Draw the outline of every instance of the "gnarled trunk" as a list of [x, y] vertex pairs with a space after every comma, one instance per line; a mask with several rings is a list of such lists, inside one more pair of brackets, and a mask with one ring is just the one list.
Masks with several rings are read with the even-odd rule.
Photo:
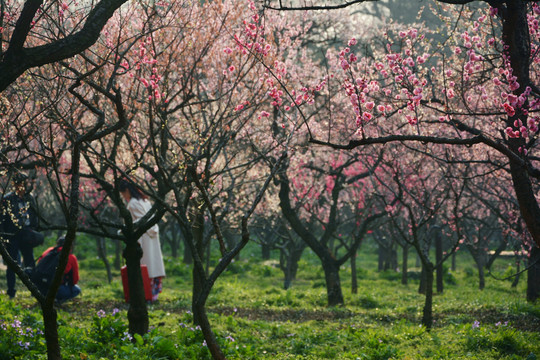
[[328, 306], [335, 306], [344, 304], [344, 300], [340, 281], [339, 270], [339, 266], [336, 262], [331, 259], [322, 259], [322, 264], [325, 275], [326, 287], [327, 288]]
[[128, 312], [129, 332], [132, 334], [136, 334], [143, 335], [147, 333], [149, 328], [149, 320], [140, 265], [140, 260], [142, 256], [142, 250], [138, 242], [139, 241], [128, 240], [123, 255], [126, 261], [129, 290], [129, 307]]
[[540, 247], [532, 247], [529, 262], [529, 268], [527, 272], [528, 277], [527, 280], [527, 300], [533, 302], [540, 298]]
[[433, 265], [428, 263], [423, 266], [424, 270], [425, 282], [425, 302], [423, 310], [422, 324], [429, 330], [432, 328], [433, 322], [433, 284], [434, 278], [433, 271], [434, 273]]
[[408, 284], [408, 256], [409, 246], [406, 245], [402, 247], [402, 269], [401, 284], [406, 285]]
[[41, 307], [42, 309], [44, 325], [44, 336], [46, 341], [47, 347], [47, 352], [48, 360], [62, 360], [59, 342], [58, 330], [57, 321], [57, 312], [52, 305], [49, 306], [43, 303]]
[[[530, 54], [531, 54], [529, 29], [527, 19], [527, 3], [520, 1], [506, 1], [506, 9], [500, 9], [503, 22], [503, 39], [507, 48], [505, 52], [509, 57], [512, 70], [520, 87], [512, 93], [517, 96], [522, 95], [530, 84]], [[521, 214], [535, 243], [540, 247], [540, 207], [536, 199], [535, 194], [529, 174], [525, 165], [509, 156], [510, 171]], [[509, 148], [517, 155], [522, 155], [525, 142], [525, 138], [509, 138], [508, 143]], [[517, 110], [515, 116], [508, 116], [507, 126], [513, 129], [516, 122], [527, 124], [528, 114]], [[529, 107], [526, 102], [524, 108]]]

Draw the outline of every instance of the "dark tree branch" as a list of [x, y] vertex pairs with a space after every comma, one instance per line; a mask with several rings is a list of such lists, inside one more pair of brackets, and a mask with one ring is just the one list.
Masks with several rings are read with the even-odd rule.
[[29, 30], [28, 26], [37, 10], [35, 7], [41, 5], [41, 1], [32, 0], [26, 3], [13, 32], [9, 47], [0, 63], [0, 92], [3, 91], [28, 69], [55, 62], [75, 56], [93, 45], [97, 40], [103, 28], [109, 19], [117, 9], [128, 0], [101, 0], [89, 14], [83, 27], [77, 32], [60, 39], [47, 44], [30, 48], [23, 48]]
[[333, 10], [345, 8], [357, 4], [366, 2], [379, 1], [377, 0], [353, 0], [342, 4], [334, 5], [323, 5], [301, 6], [296, 7], [294, 6], [284, 6], [280, 0], [279, 3], [279, 7], [275, 7], [270, 5], [262, 5], [266, 8], [271, 10], [288, 11], [294, 11], [317, 10]]

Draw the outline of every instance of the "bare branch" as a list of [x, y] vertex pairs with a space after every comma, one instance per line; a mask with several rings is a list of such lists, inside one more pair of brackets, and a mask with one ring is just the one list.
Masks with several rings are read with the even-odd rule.
[[342, 4], [334, 5], [323, 5], [301, 6], [296, 7], [294, 6], [284, 6], [280, 0], [279, 3], [280, 3], [279, 7], [275, 7], [270, 5], [263, 5], [264, 8], [272, 10], [285, 11], [295, 11], [318, 10], [333, 10], [345, 8], [357, 4], [367, 2], [380, 1], [378, 0], [351, 0], [353, 1], [346, 2]]
[[27, 21], [23, 21], [22, 16], [28, 17], [33, 10], [34, 6], [26, 12], [22, 12], [14, 32], [14, 38], [11, 39], [10, 46], [0, 64], [0, 92], [3, 91], [28, 69], [66, 59], [74, 56], [85, 50], [94, 44], [97, 40], [103, 28], [109, 19], [117, 9], [128, 0], [101, 0], [89, 14], [84, 25], [81, 30], [62, 39], [57, 40], [47, 44], [30, 48], [23, 48], [22, 44], [28, 33], [25, 29], [27, 25]]

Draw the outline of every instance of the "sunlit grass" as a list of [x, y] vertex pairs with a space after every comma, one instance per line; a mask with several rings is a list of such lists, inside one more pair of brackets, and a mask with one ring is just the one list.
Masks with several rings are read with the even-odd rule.
[[[351, 293], [350, 265], [344, 266], [340, 272], [345, 305], [328, 309], [324, 277], [317, 258], [308, 250], [301, 261], [297, 278], [288, 290], [283, 289], [283, 276], [276, 259], [261, 261], [254, 245], [216, 281], [207, 303], [210, 322], [227, 357], [233, 359], [533, 359], [540, 356], [540, 305], [527, 303], [525, 299], [525, 276], [514, 289], [509, 282], [487, 277], [484, 291], [478, 290], [477, 274], [468, 255], [459, 256], [456, 270], [446, 277], [444, 292], [434, 296], [433, 309], [435, 320], [432, 331], [428, 331], [420, 325], [424, 298], [418, 291], [417, 269], [413, 259], [410, 264], [411, 274], [408, 286], [400, 284], [401, 274], [391, 271], [377, 272], [375, 252], [367, 248], [358, 255], [358, 294]], [[88, 252], [80, 261], [82, 297], [59, 308], [61, 342], [65, 358], [105, 359], [210, 359], [202, 334], [192, 323], [191, 304], [191, 268], [179, 259], [166, 258], [167, 277], [164, 281], [164, 290], [157, 304], [149, 305], [151, 332], [138, 342], [127, 341], [123, 333], [127, 327], [126, 313], [128, 306], [124, 301], [119, 271], [113, 269], [113, 281], [109, 284], [102, 262]], [[42, 328], [40, 311], [27, 291], [21, 290], [14, 302], [2, 301], [0, 305], [3, 316], [0, 342], [10, 344], [11, 358], [40, 358], [44, 350], [43, 338], [35, 332]], [[13, 332], [13, 321], [20, 321], [34, 332], [33, 343], [27, 337]], [[499, 275], [506, 271], [509, 262], [502, 260], [494, 268], [494, 274]], [[97, 314], [102, 310], [107, 314], [103, 319]], [[0, 286], [5, 286], [5, 278], [1, 277]]]

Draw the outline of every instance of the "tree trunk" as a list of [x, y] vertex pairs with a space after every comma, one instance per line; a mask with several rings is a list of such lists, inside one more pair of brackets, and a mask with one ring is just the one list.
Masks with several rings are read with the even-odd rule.
[[357, 294], [358, 292], [357, 270], [356, 267], [356, 253], [351, 256], [350, 262], [351, 266], [351, 293], [353, 294]]
[[120, 270], [122, 265], [121, 263], [122, 251], [122, 242], [118, 240], [115, 240], [115, 254], [114, 267], [116, 270]]
[[378, 250], [378, 272], [383, 271], [384, 267], [385, 250], [383, 245], [379, 243]]
[[479, 279], [479, 289], [482, 290], [485, 288], [485, 270], [484, 272], [485, 266], [485, 258], [486, 254], [483, 253], [483, 250], [478, 250], [475, 259], [477, 264]]
[[263, 242], [261, 246], [262, 255], [261, 253], [261, 255], [263, 260], [266, 260], [270, 259], [271, 252], [271, 248], [267, 243]]
[[295, 244], [294, 242], [291, 242], [290, 248], [286, 250], [285, 259], [286, 263], [284, 273], [285, 278], [284, 281], [284, 289], [287, 290], [291, 285], [292, 281], [296, 279], [297, 272], [298, 268], [298, 263], [303, 253], [305, 246], [303, 243], [299, 244]]
[[144, 335], [148, 332], [149, 324], [148, 313], [146, 303], [143, 283], [140, 265], [140, 260], [142, 256], [142, 249], [137, 241], [128, 240], [128, 241], [124, 250], [124, 257], [126, 261], [129, 291], [129, 307], [128, 311], [129, 333], [134, 334]]
[[206, 344], [214, 360], [226, 360], [226, 358], [219, 346], [210, 325], [206, 312], [204, 302], [201, 303], [197, 302], [193, 304], [192, 310], [193, 308], [194, 319], [197, 319], [197, 323], [200, 327], [206, 342]]
[[540, 296], [540, 247], [532, 247], [529, 262], [529, 268], [527, 272], [527, 300], [533, 302], [537, 300]]
[[424, 264], [422, 264], [421, 269], [420, 280], [418, 292], [421, 294], [426, 294], [426, 285], [427, 287], [426, 279], [426, 269]]
[[184, 238], [184, 244], [183, 263], [186, 264], [193, 264], [193, 259], [190, 248], [185, 242], [186, 241]]
[[196, 251], [196, 257], [191, 257], [194, 260], [193, 273], [192, 309], [194, 318], [193, 319], [195, 324], [200, 326], [207, 346], [214, 360], [225, 360], [225, 357], [218, 344], [215, 335], [212, 330], [206, 312], [205, 305], [208, 297], [209, 287], [205, 293], [205, 287], [208, 281], [208, 270], [204, 265], [204, 256], [205, 251], [204, 244], [204, 217], [202, 212], [198, 212], [195, 216], [191, 227], [193, 244], [192, 248]]
[[456, 271], [456, 252], [453, 252], [451, 258], [451, 271], [454, 272]]
[[425, 302], [423, 312], [422, 323], [429, 331], [432, 327], [433, 323], [433, 282], [434, 278], [433, 273], [433, 264], [425, 264], [422, 268], [424, 269], [425, 277]]
[[513, 281], [511, 285], [511, 288], [516, 288], [518, 285], [520, 278], [520, 261], [518, 258], [518, 261], [516, 263], [516, 274]]
[[206, 247], [206, 277], [208, 277], [210, 272], [210, 268], [211, 252], [211, 239], [209, 239], [207, 244], [205, 245]]
[[339, 270], [339, 265], [332, 259], [322, 259], [322, 264], [325, 275], [326, 285], [327, 288], [328, 306], [335, 306], [344, 304], [344, 300], [340, 281]]
[[43, 315], [44, 327], [44, 335], [46, 342], [47, 350], [47, 354], [48, 360], [60, 360], [62, 359], [61, 355], [58, 332], [57, 317], [57, 312], [52, 305], [48, 306], [42, 304], [41, 306]]
[[395, 247], [391, 247], [390, 250], [389, 264], [389, 268], [393, 270], [393, 271], [397, 271], [398, 266], [397, 253], [397, 249], [396, 251]]
[[478, 263], [479, 284], [479, 290], [483, 290], [485, 287], [485, 276], [484, 267], [482, 264]]
[[98, 255], [103, 262], [105, 266], [107, 274], [108, 281], [109, 285], [112, 281], [112, 278], [111, 267], [107, 257], [105, 241], [104, 237], [100, 237], [96, 239]]
[[409, 247], [406, 245], [402, 247], [402, 269], [401, 284], [403, 285], [407, 285], [408, 283], [408, 253]]
[[177, 259], [181, 240], [180, 240], [177, 232], [176, 231], [178, 230], [176, 224], [170, 227], [171, 235], [171, 239], [170, 243], [171, 249], [171, 256], [175, 259]]
[[435, 244], [436, 266], [436, 283], [437, 293], [442, 294], [444, 289], [443, 278], [443, 265], [442, 258], [443, 260], [442, 238], [441, 230], [438, 226], [435, 230]]
[[[502, 36], [505, 44], [505, 55], [509, 56], [510, 64], [519, 87], [512, 93], [518, 97], [523, 94], [530, 83], [530, 57], [531, 51], [529, 30], [527, 16], [528, 12], [527, 3], [520, 1], [507, 1], [505, 11], [500, 11], [503, 22]], [[522, 217], [536, 245], [540, 247], [540, 210], [526, 165], [509, 156], [510, 171], [516, 196]], [[528, 114], [522, 111], [516, 111], [516, 115], [507, 117], [507, 126], [515, 130], [514, 124], [519, 121], [523, 124], [528, 124]], [[509, 148], [515, 154], [522, 153], [521, 149], [525, 146], [525, 139], [521, 138], [511, 138], [507, 140]], [[528, 103], [524, 102], [523, 108], [528, 109]]]

